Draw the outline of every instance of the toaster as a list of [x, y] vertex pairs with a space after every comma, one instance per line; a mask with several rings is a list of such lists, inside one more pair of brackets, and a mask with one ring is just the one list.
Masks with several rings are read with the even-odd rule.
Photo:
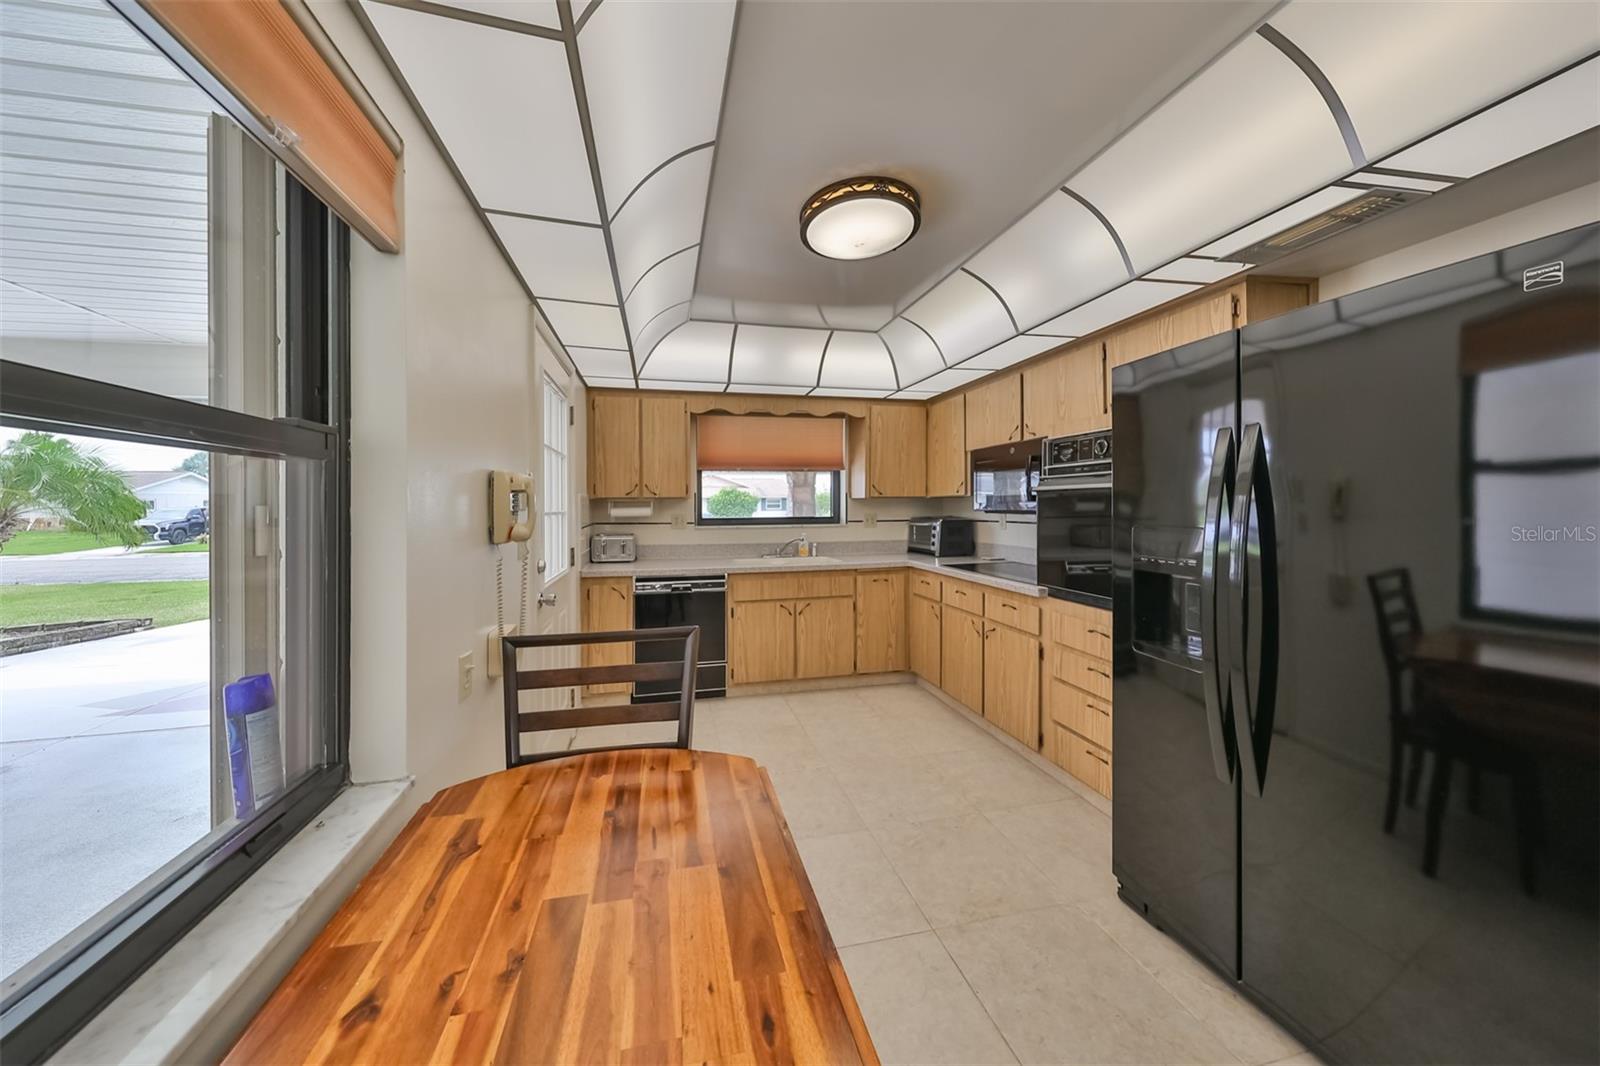
[[593, 533], [590, 539], [589, 554], [590, 561], [597, 563], [620, 562], [634, 562], [637, 556], [637, 546], [636, 535], [631, 533], [601, 533]]

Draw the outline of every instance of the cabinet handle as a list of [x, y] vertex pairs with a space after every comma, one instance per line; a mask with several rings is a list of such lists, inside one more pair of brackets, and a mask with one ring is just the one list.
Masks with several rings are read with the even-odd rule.
[[1094, 667], [1087, 667], [1088, 672], [1096, 674], [1109, 680], [1111, 675], [1107, 672]]
[[1021, 440], [1020, 431], [1021, 427], [1020, 423], [1015, 426], [1008, 437], [1008, 441], [1013, 440]]
[[1102, 630], [1090, 627], [1086, 629], [1088, 633], [1105, 637], [1109, 639], [1110, 634]]
[[1007, 603], [1003, 603], [999, 605], [1014, 612], [1018, 610], [1017, 606], [1013, 604]]
[[1099, 707], [1091, 703], [1090, 705], [1092, 708], [1103, 716], [1110, 717], [1110, 711], [1107, 709]]
[[1100, 379], [1103, 403], [1103, 413], [1109, 414], [1109, 397], [1107, 389], [1107, 348], [1105, 342], [1101, 342], [1101, 368]]
[[644, 485], [645, 494], [653, 497], [659, 494], [646, 482]]
[[620, 587], [612, 586], [611, 589], [619, 598], [626, 602], [627, 596]]
[[1094, 749], [1085, 748], [1085, 753], [1096, 760], [1100, 762], [1104, 765], [1109, 766], [1109, 760], [1095, 753]]
[[873, 495], [882, 495], [881, 491], [874, 481], [870, 487]]
[[789, 605], [785, 604], [780, 604], [780, 608], [784, 610], [786, 614], [793, 615], [793, 612]]
[[796, 617], [803, 616], [805, 610], [811, 605], [809, 601], [799, 607]]
[[640, 486], [638, 481], [636, 481], [625, 495], [629, 496], [633, 496], [637, 494]]

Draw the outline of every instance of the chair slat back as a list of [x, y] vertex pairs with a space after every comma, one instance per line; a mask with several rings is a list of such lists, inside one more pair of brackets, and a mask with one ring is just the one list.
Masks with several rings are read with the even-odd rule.
[[1380, 645], [1391, 680], [1398, 680], [1399, 675], [1406, 667], [1407, 647], [1423, 630], [1408, 568], [1396, 568], [1369, 574], [1366, 579], [1376, 613]]
[[[658, 629], [504, 637], [501, 645], [507, 767], [558, 757], [624, 748], [671, 746], [685, 748], [691, 745], [695, 679], [698, 665], [699, 626], [683, 626]], [[529, 712], [521, 711], [519, 695], [522, 691], [610, 684], [675, 680], [680, 684], [675, 701], [588, 706]], [[671, 744], [624, 745], [522, 754], [521, 739], [524, 734], [587, 727], [673, 721], [679, 722], [676, 740]], [[553, 667], [529, 670], [518, 669], [517, 654], [521, 649], [567, 647], [626, 642], [637, 645], [658, 642], [681, 643], [682, 659], [573, 667]]]

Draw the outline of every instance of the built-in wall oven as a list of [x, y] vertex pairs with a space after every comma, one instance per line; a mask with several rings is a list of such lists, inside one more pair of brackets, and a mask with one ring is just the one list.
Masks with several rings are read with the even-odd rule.
[[1043, 446], [1043, 467], [1038, 489], [1037, 520], [1037, 562], [1039, 582], [1054, 596], [1108, 609], [1112, 606], [1113, 584], [1112, 547], [1113, 515], [1112, 468], [1112, 440], [1110, 430], [1048, 439]]
[[[637, 577], [634, 584], [635, 628], [646, 629], [698, 625], [700, 630], [695, 691], [697, 698], [720, 697], [726, 695], [726, 577], [719, 575], [708, 577]], [[682, 643], [674, 641], [649, 641], [636, 644], [635, 657], [638, 662], [682, 661]], [[635, 682], [632, 703], [668, 701], [678, 698], [679, 684], [677, 680]]]

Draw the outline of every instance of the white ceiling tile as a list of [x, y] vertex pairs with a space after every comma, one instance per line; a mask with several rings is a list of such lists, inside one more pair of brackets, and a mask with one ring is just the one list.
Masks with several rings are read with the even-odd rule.
[[931, 398], [939, 395], [938, 391], [919, 388], [905, 389], [891, 394], [888, 398], [893, 399], [918, 400]]
[[969, 383], [987, 375], [989, 371], [963, 368], [950, 368], [933, 375], [914, 384], [918, 389], [927, 390], [937, 394]]
[[895, 317], [894, 308], [888, 305], [830, 305], [820, 305], [819, 310], [825, 325], [831, 328], [844, 330], [877, 331]]
[[1183, 257], [1143, 275], [1147, 280], [1179, 281], [1200, 284], [1208, 284], [1236, 274], [1242, 269], [1239, 264], [1206, 259]]
[[811, 387], [816, 384], [818, 369], [824, 345], [829, 335], [826, 331], [755, 325], [740, 325], [735, 338], [730, 381], [746, 384], [781, 385]]
[[667, 307], [681, 303], [686, 304], [691, 299], [697, 259], [697, 249], [691, 248], [661, 262], [644, 275], [628, 296], [625, 304], [630, 327], [638, 330], [653, 317]]
[[1066, 343], [1064, 339], [1057, 337], [1023, 335], [1006, 340], [967, 360], [959, 365], [964, 369], [1002, 369]]
[[1010, 307], [1021, 328], [1026, 329], [1126, 280], [1128, 272], [1109, 232], [1093, 213], [1072, 197], [1057, 191], [978, 253], [966, 265], [996, 288]]
[[623, 292], [627, 292], [645, 271], [662, 258], [699, 241], [712, 153], [698, 152], [674, 161], [652, 177], [615, 217], [611, 230]]
[[894, 366], [883, 341], [875, 332], [839, 331], [833, 333], [827, 345], [819, 380], [821, 386], [836, 389], [894, 389], [897, 385]]
[[1345, 181], [1352, 183], [1374, 185], [1390, 188], [1414, 190], [1431, 193], [1441, 191], [1452, 186], [1452, 182], [1368, 171], [1351, 174]]
[[535, 220], [499, 214], [489, 214], [490, 223], [506, 248], [520, 274], [537, 297], [613, 303], [616, 294], [603, 234], [598, 227]]
[[1142, 273], [1338, 177], [1352, 168], [1342, 137], [1320, 94], [1295, 64], [1264, 39], [1252, 34], [1215, 62], [1066, 183], [1107, 217], [1126, 246], [1136, 272]]
[[616, 307], [540, 299], [539, 305], [563, 346], [610, 348], [625, 350], [628, 346], [620, 315]]
[[1165, 282], [1132, 281], [1044, 324], [1037, 330], [1037, 334], [1064, 337], [1082, 337], [1172, 299], [1177, 299], [1198, 286], [1189, 287]]
[[[635, 342], [634, 347], [636, 358], [641, 369], [647, 364], [656, 345], [668, 334], [689, 320], [689, 304], [672, 305], [635, 328]], [[632, 318], [629, 325], [633, 325]]]
[[1600, 49], [1600, 18], [1593, 3], [1569, 3], [1544, 0], [1382, 0], [1335, 4], [1297, 0], [1272, 16], [1269, 23], [1289, 38], [1322, 70], [1337, 91], [1369, 158], [1378, 158]]
[[[1600, 59], [1593, 59], [1434, 136], [1415, 146], [1383, 160], [1383, 167], [1469, 178], [1600, 124]], [[1395, 180], [1375, 175], [1372, 180], [1381, 182]]]
[[831, 328], [816, 305], [803, 305], [736, 300], [731, 302], [732, 317], [741, 322], [770, 325], [825, 329]]
[[634, 381], [630, 378], [606, 377], [599, 376], [591, 377], [585, 375], [585, 384], [592, 388], [610, 388], [631, 389], [636, 387]]
[[698, 294], [693, 297], [692, 318], [708, 321], [730, 321], [734, 319], [732, 301], [726, 298], [710, 297]]
[[615, 377], [626, 378], [631, 385], [633, 378], [633, 371], [628, 352], [566, 345], [565, 350], [587, 381], [596, 377]]
[[641, 378], [648, 377], [653, 380], [696, 381], [722, 383], [727, 381], [731, 340], [734, 327], [726, 323], [688, 321], [671, 332], [656, 345], [641, 373]]
[[368, 1], [361, 5], [482, 207], [582, 221], [599, 222], [593, 184], [562, 42]]
[[1313, 193], [1238, 229], [1197, 250], [1198, 255], [1226, 258], [1262, 240], [1366, 194], [1364, 190], [1333, 186]]
[[811, 395], [822, 397], [865, 398], [877, 399], [888, 397], [893, 390], [837, 388], [820, 387], [811, 391]]
[[659, 0], [651, 3], [604, 3], [585, 25], [578, 41], [602, 181], [609, 208], [614, 212], [647, 174], [679, 151], [715, 140], [735, 6], [732, 0]]
[[927, 330], [937, 342], [945, 360], [952, 364], [1015, 334], [1017, 330], [1000, 299], [981, 280], [962, 270], [957, 270], [929, 291], [903, 312], [902, 316]]
[[727, 393], [752, 394], [799, 395], [806, 395], [812, 391], [811, 386], [774, 385], [740, 383], [736, 382], [729, 385], [726, 389]]
[[704, 392], [721, 392], [725, 387], [723, 382], [707, 382], [656, 380], [647, 381], [641, 380], [640, 385], [641, 389], [658, 390]]
[[921, 329], [904, 319], [896, 318], [886, 325], [880, 332], [894, 359], [900, 381], [906, 383], [925, 377], [944, 368], [945, 363], [934, 343]]
[[560, 24], [557, 6], [554, 0], [434, 0], [444, 6], [526, 23], [548, 29], [559, 30]]

